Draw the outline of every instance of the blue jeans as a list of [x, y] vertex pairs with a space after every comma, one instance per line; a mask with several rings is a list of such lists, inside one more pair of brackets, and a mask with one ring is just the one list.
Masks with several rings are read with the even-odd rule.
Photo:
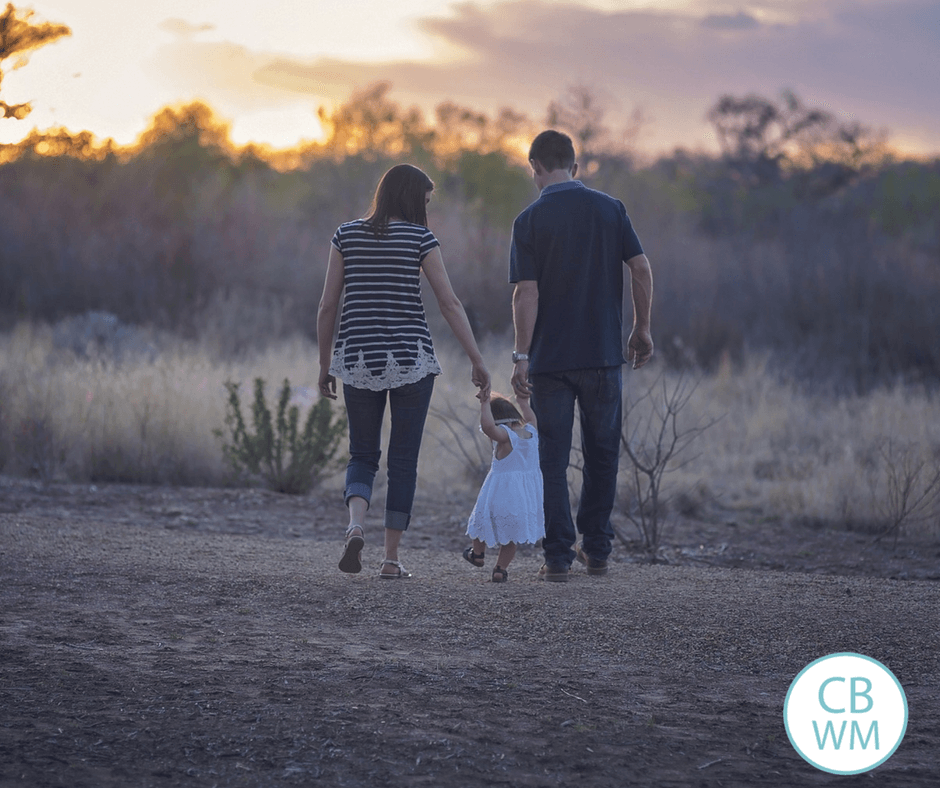
[[545, 534], [543, 541], [544, 559], [548, 565], [570, 566], [575, 556], [576, 533], [570, 505], [567, 476], [571, 447], [575, 402], [579, 409], [583, 460], [582, 487], [576, 522], [582, 537], [584, 552], [597, 560], [606, 560], [611, 551], [613, 535], [610, 517], [615, 501], [620, 449], [622, 418], [622, 378], [620, 366], [537, 374], [531, 375], [532, 391], [531, 405], [538, 419], [540, 460], [544, 486]]
[[349, 497], [358, 496], [371, 503], [372, 490], [381, 455], [381, 437], [386, 401], [390, 404], [391, 426], [387, 458], [388, 481], [384, 527], [404, 531], [408, 528], [416, 487], [418, 458], [425, 422], [433, 391], [434, 375], [429, 375], [418, 382], [383, 391], [372, 391], [343, 384], [343, 392], [348, 420], [350, 459], [347, 466], [344, 499], [348, 506]]

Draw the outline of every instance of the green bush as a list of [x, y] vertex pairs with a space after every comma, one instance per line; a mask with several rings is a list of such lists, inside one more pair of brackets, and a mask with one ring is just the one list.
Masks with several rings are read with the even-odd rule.
[[249, 432], [241, 412], [239, 385], [230, 381], [225, 384], [228, 394], [225, 423], [230, 441], [226, 441], [226, 432], [218, 428], [213, 432], [222, 442], [224, 459], [238, 477], [259, 477], [271, 489], [281, 493], [302, 494], [308, 492], [326, 475], [340, 468], [346, 459], [337, 456], [347, 425], [345, 411], [335, 417], [328, 399], [321, 399], [309, 410], [302, 433], [298, 430], [300, 415], [297, 405], [290, 405], [291, 390], [289, 380], [284, 379], [274, 419], [265, 401], [265, 381], [259, 377], [254, 380], [254, 402], [252, 408], [253, 432]]

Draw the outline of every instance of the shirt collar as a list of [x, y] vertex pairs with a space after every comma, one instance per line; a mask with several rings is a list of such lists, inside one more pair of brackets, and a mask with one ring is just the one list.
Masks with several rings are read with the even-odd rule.
[[549, 185], [542, 189], [540, 196], [544, 196], [550, 194], [562, 191], [579, 188], [585, 188], [583, 184], [580, 180], [572, 180], [570, 181], [566, 181], [556, 184]]

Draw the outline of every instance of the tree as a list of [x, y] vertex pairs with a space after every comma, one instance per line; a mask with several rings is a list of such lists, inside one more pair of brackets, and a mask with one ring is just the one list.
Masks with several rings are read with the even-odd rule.
[[423, 114], [415, 107], [405, 110], [388, 96], [392, 86], [389, 81], [375, 82], [362, 90], [355, 92], [347, 102], [331, 111], [322, 106], [318, 111], [318, 118], [328, 137], [322, 148], [338, 160], [357, 155], [373, 161], [387, 157], [395, 158], [422, 150], [428, 142], [429, 134]]
[[499, 153], [509, 157], [518, 152], [519, 146], [527, 141], [533, 132], [530, 121], [525, 115], [509, 108], [501, 108], [495, 120], [484, 113], [462, 107], [451, 101], [445, 101], [435, 108], [435, 122], [431, 141], [439, 164], [446, 169], [447, 163], [471, 151], [480, 155]]
[[[2, 64], [9, 58], [16, 56], [12, 69], [18, 69], [25, 65], [31, 52], [62, 37], [71, 35], [71, 30], [66, 25], [44, 22], [35, 24], [31, 21], [34, 15], [32, 11], [18, 12], [10, 2], [0, 17], [0, 85], [2, 85], [3, 75]], [[32, 111], [31, 103], [9, 104], [0, 99], [0, 109], [4, 118], [23, 119]]]
[[579, 175], [583, 178], [596, 174], [599, 168], [598, 158], [602, 148], [610, 136], [610, 130], [605, 121], [606, 108], [589, 86], [582, 85], [569, 86], [566, 94], [558, 100], [553, 100], [549, 105], [546, 116], [547, 126], [567, 132], [573, 140], [579, 165]]
[[779, 104], [754, 94], [742, 97], [724, 95], [708, 113], [707, 118], [717, 132], [719, 144], [726, 158], [737, 165], [751, 182], [766, 183], [779, 180], [782, 163], [803, 138], [816, 135], [822, 129], [827, 129], [834, 120], [828, 112], [806, 108], [792, 91], [784, 90]]
[[724, 94], [709, 111], [706, 118], [714, 126], [725, 160], [733, 166], [745, 184], [752, 186], [773, 184], [782, 180], [787, 171], [802, 170], [803, 191], [821, 197], [847, 184], [855, 173], [865, 165], [879, 162], [884, 156], [884, 135], [875, 133], [857, 122], [840, 123], [830, 112], [808, 107], [790, 90], [783, 90], [777, 102], [755, 94], [739, 97]]

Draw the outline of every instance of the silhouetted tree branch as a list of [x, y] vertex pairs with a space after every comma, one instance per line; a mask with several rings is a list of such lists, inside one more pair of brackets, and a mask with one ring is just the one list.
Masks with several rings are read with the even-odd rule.
[[830, 112], [808, 107], [790, 90], [784, 90], [777, 102], [755, 94], [739, 97], [723, 95], [707, 114], [707, 118], [714, 127], [725, 159], [732, 164], [747, 185], [766, 185], [780, 181], [788, 169], [800, 169], [813, 174], [804, 185], [803, 191], [819, 195], [830, 193], [849, 182], [856, 171], [884, 149], [884, 135], [875, 134], [868, 128], [856, 122], [839, 123]]
[[[14, 71], [27, 63], [29, 53], [64, 36], [71, 35], [71, 30], [66, 25], [45, 22], [36, 24], [32, 23], [33, 11], [17, 11], [12, 4], [8, 3], [5, 10], [0, 16], [0, 86], [4, 77], [2, 66], [5, 60], [16, 56], [13, 66]], [[32, 107], [30, 103], [12, 104], [0, 100], [0, 110], [5, 118], [24, 119], [31, 111]]]

